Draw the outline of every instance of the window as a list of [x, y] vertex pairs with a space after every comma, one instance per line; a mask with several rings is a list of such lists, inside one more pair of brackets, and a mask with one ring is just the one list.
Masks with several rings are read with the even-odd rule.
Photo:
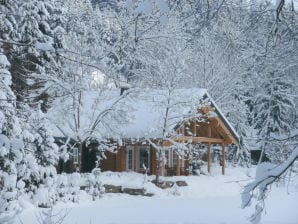
[[[173, 167], [177, 167], [177, 161], [180, 156], [176, 153], [178, 152], [173, 151], [173, 158], [172, 163]], [[184, 161], [183, 156], [180, 157], [183, 157], [179, 159], [179, 165], [182, 169], [184, 166]]]
[[144, 169], [144, 168], [148, 169], [149, 167], [149, 148], [145, 147], [141, 147], [139, 150], [139, 169]]
[[169, 166], [169, 161], [170, 163], [169, 158], [169, 150], [165, 150], [165, 160], [167, 161], [165, 161], [168, 166]]
[[134, 151], [132, 146], [127, 146], [127, 170], [134, 170]]
[[177, 166], [177, 162], [178, 156], [176, 152], [174, 151], [172, 152], [173, 154], [172, 166], [175, 167]]
[[78, 148], [76, 147], [74, 147], [73, 150], [73, 160], [74, 164], [78, 164], [79, 158]]
[[172, 166], [171, 151], [173, 150], [165, 150], [165, 155], [164, 153], [165, 157], [166, 162], [165, 160], [166, 163], [166, 165], [165, 163], [166, 167], [171, 167]]
[[133, 169], [133, 150], [130, 149], [128, 152], [128, 169], [131, 170]]

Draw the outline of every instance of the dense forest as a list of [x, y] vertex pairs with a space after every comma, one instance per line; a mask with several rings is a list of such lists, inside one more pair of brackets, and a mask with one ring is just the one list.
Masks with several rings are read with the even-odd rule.
[[240, 135], [242, 151], [261, 150], [261, 157], [265, 157], [274, 164], [281, 164], [288, 158], [297, 142], [298, 117], [297, 113], [298, 97], [298, 27], [297, 4], [292, 1], [273, 1], [241, 0], [228, 1], [222, 0], [193, 0], [187, 1], [167, 0], [63, 0], [1, 0], [0, 5], [0, 216], [5, 212], [18, 210], [17, 199], [22, 192], [30, 192], [34, 195], [38, 187], [47, 183], [57, 174], [56, 167], [59, 159], [66, 160], [70, 156], [64, 147], [58, 147], [55, 143], [56, 132], [49, 126], [48, 112], [59, 107], [62, 118], [57, 117], [57, 121], [64, 120], [63, 113], [72, 113], [73, 124], [64, 137], [85, 144], [92, 138], [100, 142], [97, 149], [102, 151], [109, 147], [104, 131], [108, 128], [118, 128], [112, 122], [126, 119], [124, 114], [130, 112], [122, 103], [121, 109], [105, 111], [105, 121], [101, 118], [91, 125], [87, 131], [81, 121], [80, 110], [82, 104], [87, 101], [82, 93], [89, 90], [101, 92], [107, 89], [119, 90], [123, 89], [148, 88], [157, 89], [206, 88]]

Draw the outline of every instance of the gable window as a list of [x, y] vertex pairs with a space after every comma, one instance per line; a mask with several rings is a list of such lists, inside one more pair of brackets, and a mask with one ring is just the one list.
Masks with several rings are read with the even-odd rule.
[[147, 147], [140, 147], [139, 152], [139, 169], [143, 170], [144, 168], [148, 169], [149, 167], [149, 148]]
[[127, 170], [134, 170], [134, 151], [132, 146], [127, 146]]

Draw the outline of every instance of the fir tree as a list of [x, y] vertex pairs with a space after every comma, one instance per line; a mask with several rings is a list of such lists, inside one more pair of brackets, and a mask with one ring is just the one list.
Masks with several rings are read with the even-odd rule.
[[[285, 76], [283, 76], [275, 71], [273, 71], [265, 75], [263, 81], [261, 85], [260, 93], [256, 96], [254, 104], [254, 119], [255, 127], [258, 131], [259, 141], [263, 142], [262, 143], [262, 154], [260, 160], [261, 162], [264, 152], [272, 162], [281, 162], [282, 158], [285, 158], [284, 153], [288, 154], [290, 152], [277, 152], [275, 148], [280, 148], [280, 145], [273, 140], [278, 136], [287, 134], [291, 130], [295, 113], [295, 106], [293, 100], [291, 96], [291, 89], [292, 85], [288, 81]], [[280, 158], [277, 160], [278, 156]]]

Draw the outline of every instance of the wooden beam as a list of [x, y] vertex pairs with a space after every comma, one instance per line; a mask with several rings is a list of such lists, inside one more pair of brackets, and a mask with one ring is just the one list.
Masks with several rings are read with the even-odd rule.
[[228, 144], [233, 144], [231, 143], [237, 144], [237, 142], [233, 135], [232, 134], [222, 121], [219, 117], [215, 117], [211, 118], [208, 118], [212, 121], [211, 122], [212, 125], [217, 127], [217, 129], [225, 139], [225, 142]]
[[208, 170], [209, 175], [211, 171], [211, 144], [209, 141], [208, 146], [207, 156]]
[[222, 175], [225, 175], [225, 144], [222, 144]]
[[[208, 144], [208, 153], [207, 151], [208, 155], [208, 171], [209, 175], [211, 172], [211, 141], [209, 141]], [[209, 124], [208, 127], [208, 138], [211, 138], [212, 134], [211, 136], [211, 124]]]
[[184, 136], [179, 136], [175, 137], [172, 137], [171, 139], [176, 142], [186, 142], [190, 141], [188, 142], [201, 143], [224, 143], [224, 139], [215, 138], [205, 137], [200, 137]]
[[199, 111], [203, 114], [208, 114], [210, 112], [215, 111], [213, 110], [215, 109], [210, 106], [206, 106], [201, 108], [200, 109]]

